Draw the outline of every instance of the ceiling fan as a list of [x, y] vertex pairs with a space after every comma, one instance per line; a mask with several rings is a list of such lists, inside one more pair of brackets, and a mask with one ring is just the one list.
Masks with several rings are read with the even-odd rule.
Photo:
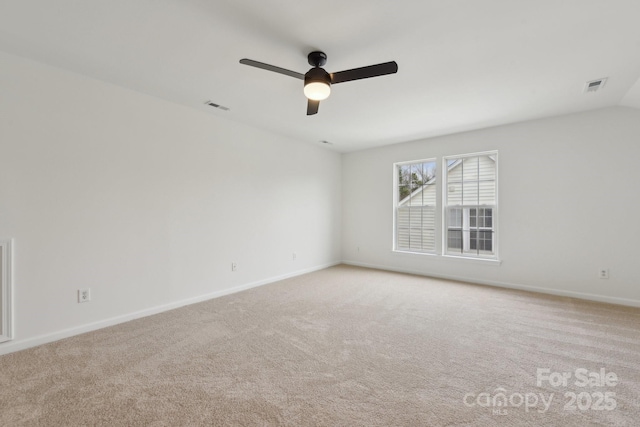
[[319, 51], [315, 51], [308, 54], [308, 63], [313, 66], [306, 74], [303, 74], [279, 67], [245, 58], [240, 60], [241, 64], [247, 65], [290, 76], [304, 81], [304, 94], [308, 98], [307, 111], [307, 115], [312, 115], [317, 114], [320, 101], [325, 99], [329, 96], [331, 89], [331, 85], [344, 82], [374, 77], [396, 73], [398, 69], [397, 63], [394, 61], [347, 70], [334, 73], [328, 73], [321, 67], [326, 64], [327, 56], [324, 52]]

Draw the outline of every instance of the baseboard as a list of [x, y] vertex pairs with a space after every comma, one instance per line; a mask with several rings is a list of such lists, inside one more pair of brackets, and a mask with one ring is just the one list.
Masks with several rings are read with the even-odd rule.
[[329, 264], [320, 265], [257, 281], [222, 290], [170, 303], [135, 312], [63, 330], [23, 340], [16, 340], [0, 343], [0, 355], [7, 354], [81, 334], [112, 326], [129, 321], [197, 303], [243, 291], [275, 282], [320, 270], [341, 264], [341, 262], [327, 263]]
[[575, 298], [585, 300], [635, 307], [640, 307], [640, 300], [622, 298], [570, 291], [537, 287], [503, 282], [482, 280], [472, 278], [450, 275], [439, 275], [429, 274], [421, 271], [347, 260], [343, 260], [296, 271], [281, 275], [194, 297], [107, 319], [23, 340], [16, 340], [0, 343], [0, 355], [7, 354], [81, 334], [167, 311], [189, 305], [228, 295], [264, 285], [342, 264], [403, 273], [498, 287]]
[[537, 287], [533, 286], [486, 280], [449, 275], [441, 275], [431, 274], [420, 271], [359, 262], [355, 261], [343, 260], [342, 264], [382, 270], [404, 273], [455, 281], [485, 285], [503, 288], [521, 290], [551, 295], [568, 297], [591, 301], [601, 302], [625, 306], [640, 307], [640, 300], [615, 297], [555, 289]]

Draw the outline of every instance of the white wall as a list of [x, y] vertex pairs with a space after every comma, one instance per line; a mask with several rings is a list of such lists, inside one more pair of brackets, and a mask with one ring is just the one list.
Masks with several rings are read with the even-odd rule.
[[[0, 353], [10, 351], [247, 286], [340, 262], [341, 184], [341, 157], [337, 153], [255, 130], [221, 118], [5, 54], [0, 54], [0, 238], [14, 238], [15, 341], [0, 345]], [[92, 302], [77, 304], [76, 290], [91, 287]], [[237, 262], [238, 271], [231, 273], [231, 261]]]
[[[640, 110], [620, 107], [579, 114], [534, 121], [350, 153], [343, 156], [343, 260], [349, 263], [496, 285], [536, 290], [631, 305], [640, 305], [640, 276], [637, 271], [640, 231], [640, 167]], [[435, 256], [392, 253], [392, 226], [393, 163], [413, 160], [476, 152], [499, 149], [499, 242], [501, 264]], [[599, 267], [610, 268], [610, 280], [597, 279]]]

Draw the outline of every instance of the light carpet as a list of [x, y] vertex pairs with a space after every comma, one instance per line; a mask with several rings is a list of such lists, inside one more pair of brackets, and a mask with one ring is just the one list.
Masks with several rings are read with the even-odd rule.
[[[166, 426], [541, 426], [640, 425], [640, 309], [630, 308], [348, 266], [338, 266], [0, 357], [0, 425], [5, 426]], [[552, 382], [568, 375], [566, 385]], [[582, 374], [592, 381], [583, 387]], [[606, 382], [597, 381], [604, 369]]]

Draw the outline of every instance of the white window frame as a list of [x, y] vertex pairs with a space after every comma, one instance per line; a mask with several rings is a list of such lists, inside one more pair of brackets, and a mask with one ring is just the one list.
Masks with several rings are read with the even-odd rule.
[[[441, 179], [442, 185], [442, 225], [441, 229], [442, 239], [441, 238], [443, 256], [474, 259], [495, 260], [499, 260], [499, 234], [498, 230], [499, 220], [499, 201], [498, 197], [499, 191], [498, 187], [499, 183], [498, 168], [499, 170], [498, 151], [490, 151], [449, 156], [443, 157]], [[448, 202], [449, 192], [449, 185], [448, 181], [449, 173], [448, 167], [451, 160], [464, 160], [465, 158], [478, 157], [481, 156], [489, 156], [494, 158], [495, 162], [495, 205], [482, 205], [478, 204], [474, 205], [449, 206]], [[481, 209], [492, 208], [492, 254], [483, 254], [476, 251], [475, 253], [470, 250], [465, 251], [465, 247], [470, 246], [470, 242], [467, 242], [468, 238], [463, 231], [461, 252], [453, 251], [448, 251], [448, 240], [449, 208], [456, 207], [462, 208], [463, 214], [462, 231], [468, 229], [470, 225], [469, 216], [470, 209]]]
[[[436, 255], [438, 250], [437, 244], [438, 242], [438, 220], [437, 216], [439, 211], [438, 208], [439, 201], [437, 185], [439, 178], [438, 163], [437, 158], [422, 159], [393, 163], [393, 232], [392, 234], [393, 238], [392, 247], [394, 252], [405, 253], [411, 253], [425, 255]], [[433, 229], [434, 235], [434, 246], [432, 250], [422, 250], [399, 248], [398, 243], [398, 224], [399, 190], [400, 183], [399, 182], [398, 171], [399, 167], [409, 165], [425, 163], [433, 163], [435, 168], [435, 178], [434, 188], [436, 192], [434, 208], [434, 225]]]

